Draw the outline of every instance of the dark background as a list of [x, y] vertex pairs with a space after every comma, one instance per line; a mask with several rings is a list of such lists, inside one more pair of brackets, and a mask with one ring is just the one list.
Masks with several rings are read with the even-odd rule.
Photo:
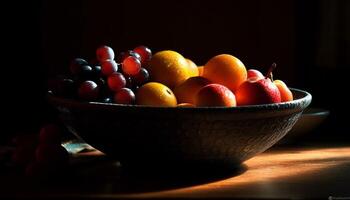
[[141, 44], [148, 46], [155, 52], [160, 50], [169, 49], [177, 51], [201, 65], [215, 55], [228, 53], [240, 58], [247, 68], [255, 68], [265, 72], [272, 62], [276, 62], [278, 67], [274, 74], [276, 78], [284, 80], [289, 86], [307, 90], [313, 95], [312, 107], [328, 108], [332, 114], [311, 139], [330, 142], [341, 141], [348, 141], [349, 128], [346, 117], [349, 110], [348, 96], [350, 58], [350, 21], [349, 17], [350, 1], [343, 0], [321, 0], [317, 1], [291, 0], [227, 0], [203, 1], [195, 0], [179, 1], [151, 0], [147, 1], [109, 0], [44, 1], [34, 0], [29, 2], [14, 2], [4, 8], [8, 12], [2, 14], [3, 26], [3, 48], [6, 53], [3, 61], [2, 84], [5, 93], [2, 97], [5, 107], [11, 110], [5, 114], [4, 130], [0, 138], [7, 138], [18, 132], [29, 130], [35, 131], [43, 123], [50, 120], [55, 114], [45, 102], [46, 84], [48, 77], [67, 72], [69, 62], [73, 57], [93, 58], [96, 48], [104, 43], [110, 46], [117, 52], [133, 48]]

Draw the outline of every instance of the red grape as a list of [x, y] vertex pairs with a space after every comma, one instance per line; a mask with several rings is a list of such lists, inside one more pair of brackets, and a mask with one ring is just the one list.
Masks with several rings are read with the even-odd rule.
[[141, 61], [142, 65], [146, 64], [152, 57], [152, 53], [150, 49], [148, 47], [144, 46], [139, 46], [137, 47], [133, 50], [133, 51], [137, 53], [141, 56]]
[[106, 61], [102, 62], [101, 66], [101, 70], [103, 75], [108, 76], [113, 73], [118, 71], [118, 64], [113, 60], [104, 60]]
[[108, 46], [103, 46], [99, 47], [96, 51], [96, 53], [97, 59], [101, 62], [102, 62], [106, 60], [114, 60], [114, 56], [115, 56], [114, 52], [112, 48]]
[[108, 85], [111, 90], [116, 92], [122, 88], [125, 87], [126, 83], [126, 79], [125, 79], [124, 75], [118, 72], [115, 72], [109, 76], [107, 80]]
[[78, 93], [79, 97], [85, 100], [96, 100], [98, 98], [99, 94], [99, 88], [97, 84], [95, 82], [91, 81], [84, 81], [84, 82], [80, 84], [80, 86], [78, 90]]
[[121, 89], [114, 95], [114, 99], [115, 103], [120, 104], [133, 104], [135, 101], [135, 95], [133, 91], [131, 89], [127, 88], [123, 88]]
[[122, 69], [125, 74], [130, 75], [135, 75], [139, 72], [141, 68], [141, 64], [139, 60], [132, 56], [128, 56], [130, 57], [125, 58], [122, 64]]
[[145, 83], [149, 80], [149, 75], [148, 71], [144, 68], [141, 68], [139, 72], [139, 73], [134, 76], [133, 75], [133, 80], [135, 83], [135, 84], [140, 86], [141, 85]]

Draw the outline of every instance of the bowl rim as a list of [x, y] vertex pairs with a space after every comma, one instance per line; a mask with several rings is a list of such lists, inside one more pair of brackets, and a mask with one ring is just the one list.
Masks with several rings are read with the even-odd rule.
[[248, 111], [264, 110], [268, 111], [273, 110], [283, 110], [294, 109], [298, 108], [301, 110], [305, 109], [311, 102], [312, 96], [309, 92], [299, 89], [294, 88], [290, 88], [294, 96], [302, 96], [298, 98], [291, 101], [278, 103], [268, 104], [253, 105], [230, 107], [169, 107], [152, 106], [138, 105], [130, 105], [110, 103], [96, 102], [93, 101], [89, 102], [80, 101], [80, 100], [55, 96], [48, 90], [47, 97], [48, 102], [56, 106], [62, 106], [70, 108], [74, 108], [78, 107], [80, 108], [95, 109], [120, 109], [124, 110], [125, 109], [129, 110], [133, 109], [149, 111], [175, 110], [191, 111], [234, 111]]

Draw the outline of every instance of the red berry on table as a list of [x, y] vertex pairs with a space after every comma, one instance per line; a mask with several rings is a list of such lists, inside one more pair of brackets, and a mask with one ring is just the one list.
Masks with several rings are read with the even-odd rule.
[[99, 88], [97, 84], [95, 82], [91, 81], [85, 81], [79, 85], [78, 94], [81, 99], [88, 100], [96, 100], [99, 96]]
[[135, 84], [140, 86], [141, 85], [142, 85], [147, 82], [148, 82], [149, 78], [149, 74], [147, 70], [145, 68], [141, 68], [139, 72], [139, 73], [132, 77], [134, 82], [135, 82]]
[[110, 76], [109, 75], [107, 80], [108, 86], [111, 90], [116, 92], [122, 88], [125, 87], [126, 83], [126, 79], [125, 79], [124, 75], [118, 72], [114, 72], [114, 74], [113, 72]]
[[38, 135], [36, 133], [33, 133], [29, 134], [24, 134], [18, 135], [12, 139], [13, 143], [17, 146], [34, 147], [38, 144]]
[[106, 60], [114, 60], [114, 56], [115, 56], [114, 52], [112, 48], [108, 46], [103, 46], [99, 47], [96, 51], [96, 56], [99, 61], [102, 62]]
[[51, 165], [54, 164], [63, 164], [67, 163], [69, 157], [69, 153], [68, 152], [65, 148], [60, 145], [45, 144], [41, 144], [36, 148], [35, 155], [35, 160], [40, 163], [46, 164], [46, 163]]
[[42, 144], [60, 144], [61, 142], [62, 131], [60, 127], [58, 125], [54, 124], [48, 124], [44, 126], [43, 126], [40, 131], [39, 134], [39, 142]]
[[38, 162], [33, 161], [26, 166], [25, 171], [25, 175], [29, 177], [39, 177], [41, 176], [48, 175], [48, 170], [47, 166], [42, 164]]
[[123, 60], [122, 66], [122, 69], [124, 73], [131, 76], [134, 75], [138, 74], [141, 68], [141, 61], [136, 58], [132, 56], [130, 56], [126, 58]]
[[152, 57], [152, 53], [150, 49], [148, 47], [144, 46], [139, 46], [137, 47], [133, 50], [133, 51], [137, 53], [141, 56], [141, 61], [142, 65], [146, 64]]
[[21, 165], [25, 165], [35, 159], [35, 149], [38, 144], [38, 134], [34, 134], [30, 133], [31, 134], [22, 134], [17, 136], [13, 138], [13, 143], [15, 144], [15, 148], [13, 152], [12, 153], [11, 161], [16, 164]]
[[113, 60], [104, 60], [106, 61], [102, 62], [101, 67], [101, 71], [103, 75], [108, 76], [113, 73], [118, 71], [118, 64]]
[[25, 165], [34, 160], [35, 158], [35, 147], [31, 146], [17, 146], [15, 150], [13, 151], [11, 159], [12, 162], [19, 165]]
[[115, 103], [120, 104], [133, 104], [135, 101], [135, 95], [133, 91], [131, 89], [127, 88], [123, 88], [121, 89], [114, 95], [114, 99]]

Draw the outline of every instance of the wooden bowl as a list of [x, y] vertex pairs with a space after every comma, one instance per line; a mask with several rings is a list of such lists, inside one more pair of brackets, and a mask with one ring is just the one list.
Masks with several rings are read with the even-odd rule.
[[93, 102], [85, 102], [48, 95], [48, 101], [58, 109], [62, 120], [72, 132], [97, 149], [125, 163], [141, 165], [148, 164], [198, 163], [205, 164], [238, 164], [266, 150], [284, 137], [297, 121], [304, 109], [310, 104], [312, 97], [308, 92], [296, 89], [291, 89], [296, 99], [290, 102], [249, 106], [229, 107], [153, 107], [134, 105], [123, 105]]

